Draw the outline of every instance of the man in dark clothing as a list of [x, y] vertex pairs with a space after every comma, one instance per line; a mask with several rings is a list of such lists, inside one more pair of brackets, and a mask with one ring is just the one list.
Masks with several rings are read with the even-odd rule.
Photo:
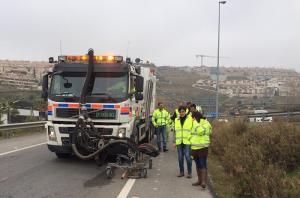
[[192, 176], [192, 169], [191, 150], [190, 142], [189, 140], [191, 136], [191, 133], [193, 121], [191, 116], [186, 115], [186, 109], [183, 105], [178, 108], [179, 113], [179, 117], [175, 119], [175, 126], [174, 143], [173, 147], [176, 148], [177, 146], [178, 158], [179, 167], [180, 173], [179, 171], [178, 177], [180, 177], [184, 176], [184, 156], [185, 158], [187, 163], [187, 167], [188, 171], [187, 178], [191, 178]]

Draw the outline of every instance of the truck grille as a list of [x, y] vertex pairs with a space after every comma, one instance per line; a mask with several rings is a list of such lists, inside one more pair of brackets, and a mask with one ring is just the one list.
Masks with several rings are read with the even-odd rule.
[[73, 116], [79, 115], [79, 109], [65, 108], [56, 108], [56, 116], [58, 117], [65, 118], [69, 118]]
[[[117, 115], [116, 114], [116, 110], [112, 109], [104, 109], [98, 110], [92, 109], [88, 109], [88, 112], [95, 111], [89, 114], [90, 118], [95, 119], [116, 119]], [[79, 114], [79, 109], [69, 108], [56, 108], [56, 117], [65, 118], [69, 118], [74, 116], [78, 116]]]
[[[113, 131], [113, 129], [111, 128], [96, 128], [98, 132], [99, 133], [103, 135], [112, 135]], [[59, 127], [59, 132], [63, 134], [68, 134], [74, 131], [75, 127]]]

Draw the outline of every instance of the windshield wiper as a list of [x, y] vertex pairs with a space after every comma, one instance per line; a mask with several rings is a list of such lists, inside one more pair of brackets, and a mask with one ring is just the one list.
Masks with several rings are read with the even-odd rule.
[[73, 93], [65, 92], [61, 92], [63, 93], [54, 94], [57, 96], [74, 96], [74, 94]]
[[106, 93], [93, 93], [90, 95], [109, 95]]

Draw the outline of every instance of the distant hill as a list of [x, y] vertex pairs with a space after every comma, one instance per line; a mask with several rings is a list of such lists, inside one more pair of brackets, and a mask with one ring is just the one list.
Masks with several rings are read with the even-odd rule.
[[211, 92], [192, 87], [195, 82], [201, 78], [200, 75], [192, 72], [191, 68], [187, 67], [180, 67], [162, 66], [158, 66], [157, 69], [157, 76], [158, 80], [157, 85], [157, 101], [161, 101], [165, 103], [171, 112], [178, 106], [179, 102], [183, 101], [185, 102], [189, 101], [196, 102], [202, 99], [206, 99], [213, 96], [214, 98], [215, 94]]

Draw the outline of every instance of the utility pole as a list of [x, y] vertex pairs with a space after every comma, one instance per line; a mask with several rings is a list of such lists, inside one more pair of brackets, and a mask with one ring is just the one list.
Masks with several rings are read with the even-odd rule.
[[62, 43], [60, 39], [60, 54], [62, 57]]
[[220, 52], [219, 54], [220, 48], [220, 10], [221, 4], [225, 4], [227, 2], [225, 1], [219, 1], [218, 6], [219, 4], [219, 8], [218, 23], [218, 41], [217, 58], [217, 74], [216, 91], [216, 119], [220, 118], [219, 117], [219, 63], [220, 55], [219, 57]]

